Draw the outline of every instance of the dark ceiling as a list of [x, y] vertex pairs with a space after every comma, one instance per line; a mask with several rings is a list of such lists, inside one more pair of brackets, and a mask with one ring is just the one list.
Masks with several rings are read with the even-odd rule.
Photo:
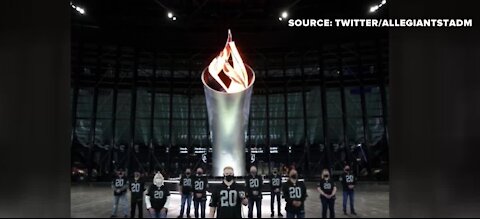
[[[109, 0], [85, 1], [73, 0], [71, 3], [84, 7], [87, 15], [81, 15], [72, 9], [72, 42], [90, 42], [102, 44], [128, 45], [138, 47], [168, 50], [219, 50], [226, 39], [227, 29], [232, 29], [234, 39], [238, 45], [259, 50], [299, 47], [310, 47], [333, 41], [335, 42], [356, 41], [361, 39], [384, 38], [388, 37], [388, 31], [384, 29], [354, 28], [288, 27], [286, 22], [277, 20], [282, 11], [286, 10], [292, 19], [376, 18], [388, 16], [388, 6], [374, 14], [368, 13], [369, 7], [374, 4], [378, 4], [379, 0], [338, 0], [334, 1], [312, 0], [259, 0], [255, 1], [237, 0], [151, 0], [121, 1]], [[167, 11], [172, 11], [178, 19], [173, 21], [167, 17]]]

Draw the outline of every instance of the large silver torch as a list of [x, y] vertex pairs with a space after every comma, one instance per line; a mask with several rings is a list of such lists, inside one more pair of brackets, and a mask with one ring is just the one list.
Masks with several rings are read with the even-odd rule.
[[248, 122], [251, 98], [255, 76], [253, 69], [244, 64], [236, 47], [232, 39], [230, 29], [228, 35], [227, 44], [223, 50], [202, 73], [201, 78], [204, 86], [209, 122], [210, 133], [212, 142], [212, 151], [213, 155], [212, 162], [213, 167], [212, 172], [212, 176], [222, 176], [224, 167], [228, 166], [233, 167], [236, 176], [241, 176], [245, 175], [246, 166], [245, 165], [245, 139]]

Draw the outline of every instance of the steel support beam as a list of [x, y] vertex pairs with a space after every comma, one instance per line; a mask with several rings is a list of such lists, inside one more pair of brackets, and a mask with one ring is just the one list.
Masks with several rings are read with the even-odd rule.
[[348, 161], [348, 145], [349, 145], [347, 132], [348, 120], [348, 114], [346, 105], [345, 92], [344, 78], [343, 63], [341, 54], [342, 50], [339, 43], [338, 43], [337, 59], [338, 57], [337, 68], [340, 74], [340, 88], [341, 100], [342, 120], [342, 126], [343, 134], [342, 138], [345, 149], [345, 151], [347, 155], [347, 163]]
[[[287, 85], [288, 81], [286, 80], [285, 79], [283, 89], [284, 88], [283, 92], [284, 102], [284, 107], [285, 115], [284, 113], [285, 135], [285, 143], [287, 154], [287, 163], [290, 163], [290, 153], [289, 146], [290, 148], [289, 139], [288, 119], [288, 87]], [[286, 78], [286, 58], [287, 57], [283, 56], [282, 64], [283, 76], [285, 78]]]
[[307, 100], [306, 99], [305, 80], [304, 59], [304, 55], [302, 55], [301, 60], [301, 70], [302, 90], [302, 105], [303, 109], [302, 113], [303, 117], [303, 131], [304, 147], [303, 151], [304, 165], [304, 171], [306, 176], [310, 176], [310, 169], [309, 164], [310, 158], [309, 154], [310, 150], [310, 146], [309, 142], [308, 137], [307, 108], [306, 104]]
[[[321, 97], [322, 119], [324, 143], [324, 166], [327, 166], [329, 169], [331, 165], [331, 151], [329, 145], [330, 143], [329, 138], [329, 134], [328, 130], [329, 126], [328, 119], [327, 100], [326, 89], [326, 83], [325, 76], [323, 72], [325, 68], [324, 60], [323, 57], [322, 53], [320, 54], [319, 55], [319, 64], [320, 68], [319, 73], [320, 83]], [[323, 49], [323, 46], [322, 45], [320, 51], [324, 50]]]

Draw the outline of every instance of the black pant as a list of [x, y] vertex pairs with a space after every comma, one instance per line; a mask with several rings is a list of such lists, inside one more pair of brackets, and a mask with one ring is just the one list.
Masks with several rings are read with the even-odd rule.
[[276, 197], [278, 209], [278, 212], [280, 215], [281, 211], [281, 200], [280, 198], [281, 194], [282, 193], [278, 192], [271, 191], [271, 213], [274, 214], [274, 205], [275, 197]]
[[248, 218], [253, 218], [253, 206], [256, 205], [257, 214], [257, 218], [261, 218], [261, 208], [262, 199], [260, 198], [249, 198], [248, 201]]
[[195, 199], [193, 200], [194, 204], [194, 212], [195, 218], [199, 218], [199, 214], [198, 212], [200, 206], [201, 218], [205, 218], [206, 201], [206, 199], [204, 200], [199, 199]]
[[335, 218], [335, 213], [334, 209], [335, 197], [329, 199], [325, 198], [327, 197], [321, 196], [322, 210], [322, 218], [326, 218], [327, 213], [327, 209], [329, 210], [330, 214], [330, 218]]
[[132, 197], [131, 200], [131, 218], [134, 218], [135, 216], [136, 208], [138, 205], [139, 212], [138, 216], [139, 218], [143, 218], [143, 210], [142, 205], [143, 207], [143, 201], [141, 197], [140, 198], [136, 198]]

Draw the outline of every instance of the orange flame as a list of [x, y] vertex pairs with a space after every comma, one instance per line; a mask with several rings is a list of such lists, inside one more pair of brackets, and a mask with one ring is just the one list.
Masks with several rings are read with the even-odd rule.
[[[248, 77], [246, 69], [242, 59], [232, 39], [231, 31], [228, 29], [228, 36], [226, 44], [224, 48], [217, 57], [213, 59], [208, 68], [210, 74], [223, 88], [227, 93], [232, 93], [242, 91], [248, 87]], [[232, 56], [232, 65], [229, 60]]]

